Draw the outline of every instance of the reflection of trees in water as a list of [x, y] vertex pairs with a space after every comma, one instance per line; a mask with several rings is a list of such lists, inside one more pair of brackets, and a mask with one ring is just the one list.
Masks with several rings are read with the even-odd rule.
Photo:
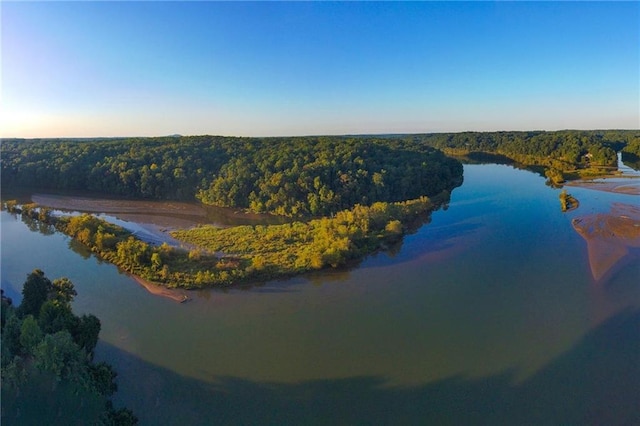
[[637, 171], [640, 171], [640, 157], [632, 153], [628, 152], [622, 151], [622, 161], [624, 165], [633, 169]]
[[34, 219], [24, 214], [20, 216], [22, 221], [31, 232], [37, 232], [43, 235], [47, 236], [55, 234], [55, 228], [51, 225]]
[[90, 250], [84, 245], [78, 241], [70, 237], [68, 245], [71, 250], [77, 254], [79, 254], [82, 258], [86, 259], [90, 258], [91, 254], [92, 254]]

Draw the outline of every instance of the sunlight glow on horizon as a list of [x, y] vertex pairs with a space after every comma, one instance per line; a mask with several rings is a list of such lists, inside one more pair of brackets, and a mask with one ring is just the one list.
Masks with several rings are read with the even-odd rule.
[[2, 4], [2, 97], [0, 103], [0, 137], [11, 138], [192, 135], [271, 136], [449, 132], [470, 131], [640, 128], [639, 3], [214, 3], [9, 3]]

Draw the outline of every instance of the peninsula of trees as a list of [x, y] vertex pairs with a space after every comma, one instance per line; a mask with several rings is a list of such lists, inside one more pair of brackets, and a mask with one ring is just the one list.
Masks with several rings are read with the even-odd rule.
[[266, 226], [241, 226], [225, 229], [219, 229], [208, 226], [173, 232], [174, 237], [191, 244], [194, 248], [189, 251], [164, 244], [155, 246], [143, 242], [123, 228], [88, 214], [58, 217], [52, 216], [48, 209], [33, 204], [19, 205], [12, 201], [6, 202], [4, 206], [9, 212], [22, 215], [23, 220], [29, 220], [53, 227], [83, 244], [98, 256], [143, 279], [170, 287], [196, 288], [208, 286], [225, 286], [284, 277], [328, 267], [339, 267], [380, 249], [385, 249], [399, 242], [405, 233], [410, 232], [429, 219], [430, 212], [449, 201], [449, 191], [444, 191], [431, 199], [423, 197], [413, 200], [391, 203], [377, 202], [369, 206], [356, 205], [352, 209], [341, 211], [331, 217]]

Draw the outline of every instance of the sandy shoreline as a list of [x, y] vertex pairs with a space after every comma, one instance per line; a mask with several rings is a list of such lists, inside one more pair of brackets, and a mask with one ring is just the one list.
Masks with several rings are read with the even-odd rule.
[[180, 303], [186, 302], [190, 299], [183, 290], [171, 289], [162, 286], [143, 279], [134, 275], [130, 275], [134, 280], [143, 287], [151, 294], [168, 298]]

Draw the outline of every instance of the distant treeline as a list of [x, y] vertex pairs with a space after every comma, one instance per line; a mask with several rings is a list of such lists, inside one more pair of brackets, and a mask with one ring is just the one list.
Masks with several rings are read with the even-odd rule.
[[584, 131], [568, 130], [551, 132], [477, 132], [351, 137], [242, 138], [209, 136], [83, 140], [4, 140], [2, 146], [1, 181], [3, 186], [11, 185], [49, 190], [81, 190], [132, 198], [183, 200], [199, 199], [204, 203], [288, 216], [322, 216], [350, 208], [356, 204], [369, 205], [379, 201], [392, 202], [434, 195], [461, 179], [462, 168], [459, 163], [444, 156], [439, 150], [449, 154], [489, 153], [502, 155], [522, 164], [544, 166], [555, 174], [579, 171], [584, 174], [603, 167], [616, 167], [616, 151], [623, 151], [623, 160], [633, 167], [640, 163], [640, 130]]
[[616, 152], [623, 150], [623, 155], [632, 161], [632, 155], [640, 156], [640, 130], [618, 130], [596, 131], [566, 130], [549, 132], [542, 131], [520, 132], [469, 132], [450, 134], [428, 134], [411, 136], [415, 143], [422, 143], [442, 150], [450, 154], [465, 154], [479, 152], [499, 154], [526, 165], [538, 165], [553, 168], [563, 172], [596, 167], [616, 167]]
[[43, 140], [4, 141], [2, 145], [2, 184], [53, 190], [82, 190], [135, 198], [192, 200], [196, 198], [207, 204], [239, 208], [288, 216], [320, 216], [334, 213], [357, 204], [370, 205], [376, 201], [393, 202], [433, 195], [451, 187], [452, 182], [461, 183], [462, 167], [459, 162], [428, 146], [401, 139], [330, 137], [278, 138], [237, 138], [206, 136], [85, 141]]

